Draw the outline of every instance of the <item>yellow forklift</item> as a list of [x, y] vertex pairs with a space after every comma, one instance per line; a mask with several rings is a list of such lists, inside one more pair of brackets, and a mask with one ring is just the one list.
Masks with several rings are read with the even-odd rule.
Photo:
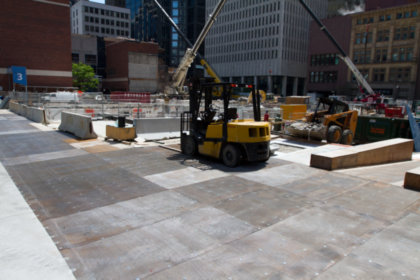
[[[184, 154], [192, 156], [199, 154], [221, 159], [226, 166], [231, 167], [237, 166], [241, 161], [256, 162], [263, 162], [268, 160], [270, 156], [270, 132], [269, 123], [260, 121], [261, 111], [260, 113], [259, 95], [256, 93], [253, 85], [247, 85], [227, 83], [202, 83], [198, 82], [193, 84], [193, 86], [189, 93], [190, 109], [188, 112], [183, 112], [181, 116], [181, 149]], [[236, 108], [228, 107], [234, 90], [242, 87], [252, 90], [254, 120], [239, 120]], [[215, 99], [213, 94], [215, 91], [220, 92], [223, 105], [223, 108], [218, 108], [213, 104]]]

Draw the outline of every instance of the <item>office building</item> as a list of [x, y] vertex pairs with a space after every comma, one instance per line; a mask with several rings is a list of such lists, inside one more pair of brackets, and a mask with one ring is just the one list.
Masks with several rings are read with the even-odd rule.
[[[158, 43], [160, 47], [166, 51], [160, 55], [169, 66], [173, 68], [177, 67], [185, 52], [187, 46], [183, 39], [178, 34], [160, 10], [155, 4], [153, 0], [126, 0], [126, 7], [130, 9], [131, 13], [132, 33], [132, 37], [139, 41], [154, 41]], [[192, 43], [194, 42], [204, 25], [205, 19], [205, 0], [190, 1], [168, 0], [158, 0], [161, 5], [186, 35]], [[203, 54], [204, 50], [203, 48], [199, 50]]]
[[[411, 98], [415, 97], [420, 100], [419, 76], [420, 38], [420, 20], [419, 16], [420, 8], [420, 3], [394, 7], [385, 9], [369, 11], [352, 15], [352, 24], [350, 54], [354, 62], [361, 72], [368, 77], [368, 81], [375, 91], [397, 98]], [[350, 74], [347, 81], [351, 80]]]
[[84, 0], [80, 0], [71, 7], [71, 31], [73, 34], [92, 35], [102, 37], [129, 37], [131, 32], [130, 19], [130, 12], [128, 9], [91, 2]]
[[2, 1], [0, 12], [0, 44], [1, 48], [0, 55], [0, 87], [4, 90], [13, 90], [13, 85], [11, 79], [11, 75], [8, 69], [11, 66], [21, 66], [26, 67], [27, 83], [30, 91], [39, 86], [44, 88], [53, 87], [72, 87], [71, 48], [70, 20], [70, 9], [68, 0], [50, 0], [48, 1]]
[[[279, 1], [273, 0], [264, 1], [258, 0], [245, 1], [239, 0], [234, 0], [227, 2], [206, 39], [205, 51], [206, 57], [216, 71], [223, 79], [228, 81], [250, 83], [256, 84], [259, 88], [280, 95], [301, 95], [305, 93], [305, 80], [307, 76], [307, 65], [309, 41], [309, 27], [311, 18], [298, 1], [292, 0]], [[322, 18], [327, 15], [328, 2], [321, 0], [312, 0], [309, 4], [315, 14]], [[218, 1], [210, 0], [206, 2], [206, 14], [210, 14]]]
[[124, 0], [105, 0], [105, 4], [108, 5], [115, 6], [123, 8], [127, 7], [126, 6], [126, 1]]

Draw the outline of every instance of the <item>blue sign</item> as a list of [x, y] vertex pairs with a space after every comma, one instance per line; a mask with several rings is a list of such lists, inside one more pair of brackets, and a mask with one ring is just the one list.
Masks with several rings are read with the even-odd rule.
[[17, 66], [11, 66], [11, 68], [13, 75], [13, 82], [17, 84], [25, 85], [26, 87], [27, 83], [26, 68], [27, 67]]

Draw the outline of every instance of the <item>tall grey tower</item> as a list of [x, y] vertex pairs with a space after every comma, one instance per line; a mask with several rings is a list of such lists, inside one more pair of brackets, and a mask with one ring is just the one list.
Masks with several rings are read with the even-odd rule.
[[[297, 0], [231, 0], [226, 4], [206, 39], [205, 52], [207, 59], [222, 78], [227, 81], [257, 84], [258, 88], [283, 96], [292, 95], [302, 95], [305, 91], [305, 79], [307, 75], [307, 65], [310, 17]], [[328, 0], [312, 0], [307, 2], [318, 17], [322, 18], [327, 16]], [[207, 0], [206, 5], [206, 14], [210, 14], [218, 0]]]
[[106, 5], [110, 5], [124, 8], [126, 7], [126, 3], [125, 0], [106, 0], [105, 3]]

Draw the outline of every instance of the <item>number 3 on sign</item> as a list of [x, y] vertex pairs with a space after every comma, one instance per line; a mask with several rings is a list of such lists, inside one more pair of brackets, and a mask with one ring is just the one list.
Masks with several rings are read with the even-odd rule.
[[23, 74], [21, 73], [17, 73], [17, 80], [19, 81], [23, 80]]

